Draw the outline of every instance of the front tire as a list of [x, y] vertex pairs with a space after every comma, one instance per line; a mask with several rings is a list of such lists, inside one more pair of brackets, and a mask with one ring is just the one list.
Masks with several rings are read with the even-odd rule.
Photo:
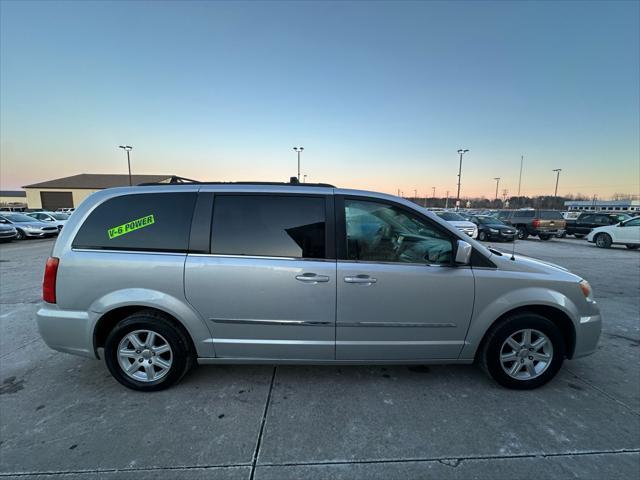
[[18, 229], [17, 228], [17, 233], [15, 239], [16, 240], [24, 240], [26, 237], [25, 233], [22, 230]]
[[610, 248], [612, 244], [612, 240], [610, 236], [608, 234], [604, 233], [599, 233], [595, 238], [595, 243], [597, 247], [602, 248]]
[[529, 234], [526, 229], [526, 227], [517, 227], [517, 238], [521, 240], [524, 240], [528, 238]]
[[487, 237], [487, 235], [484, 231], [480, 231], [478, 234], [478, 240], [481, 241], [486, 241]]
[[511, 316], [501, 321], [491, 329], [484, 341], [480, 359], [483, 369], [498, 383], [506, 388], [523, 390], [536, 388], [545, 384], [555, 376], [561, 367], [565, 356], [565, 345], [563, 336], [559, 328], [547, 318], [537, 314], [525, 312]]
[[183, 332], [175, 326], [166, 316], [151, 310], [145, 310], [133, 314], [118, 323], [108, 336], [105, 345], [105, 362], [109, 370], [116, 380], [130, 389], [142, 391], [155, 391], [165, 389], [177, 383], [193, 365], [194, 354], [191, 350], [190, 343]]

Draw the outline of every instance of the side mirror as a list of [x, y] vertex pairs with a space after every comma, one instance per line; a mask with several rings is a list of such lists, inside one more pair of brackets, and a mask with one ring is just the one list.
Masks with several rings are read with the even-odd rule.
[[469, 265], [473, 248], [470, 244], [462, 240], [457, 240], [457, 246], [455, 258], [455, 263], [462, 265]]

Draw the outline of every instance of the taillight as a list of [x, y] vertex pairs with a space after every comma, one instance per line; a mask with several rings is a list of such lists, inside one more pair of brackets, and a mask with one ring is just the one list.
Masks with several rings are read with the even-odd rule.
[[44, 275], [43, 286], [43, 301], [50, 303], [56, 303], [56, 280], [58, 267], [59, 263], [59, 259], [55, 257], [49, 257], [46, 262]]
[[540, 220], [536, 218], [532, 222], [532, 227], [535, 229], [539, 228], [540, 224]]

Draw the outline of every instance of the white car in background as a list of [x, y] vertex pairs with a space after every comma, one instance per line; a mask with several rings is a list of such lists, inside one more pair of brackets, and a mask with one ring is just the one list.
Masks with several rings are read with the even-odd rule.
[[434, 213], [444, 220], [456, 227], [456, 228], [469, 236], [475, 240], [478, 236], [478, 228], [476, 224], [467, 220], [462, 216], [456, 212], [448, 211], [434, 211]]
[[587, 238], [588, 242], [595, 243], [598, 248], [609, 248], [613, 244], [623, 244], [630, 249], [636, 249], [640, 247], [640, 217], [636, 217], [617, 224], [595, 228], [588, 234]]
[[64, 227], [69, 217], [69, 214], [58, 212], [38, 211], [34, 212], [27, 213], [27, 215], [34, 218], [39, 221], [54, 225], [60, 230]]

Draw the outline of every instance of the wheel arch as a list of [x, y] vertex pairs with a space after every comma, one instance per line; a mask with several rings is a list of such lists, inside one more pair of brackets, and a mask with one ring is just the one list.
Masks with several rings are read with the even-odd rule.
[[507, 318], [516, 314], [525, 313], [532, 313], [540, 315], [552, 321], [560, 330], [563, 336], [565, 347], [565, 353], [567, 358], [571, 359], [574, 354], [576, 343], [576, 330], [573, 322], [567, 313], [557, 307], [541, 304], [533, 304], [529, 305], [524, 305], [511, 309], [498, 316], [485, 332], [475, 351], [474, 357], [477, 362], [478, 356], [482, 351], [484, 345], [491, 331], [501, 322]]
[[178, 329], [182, 332], [190, 344], [190, 350], [196, 352], [194, 341], [191, 334], [180, 320], [170, 313], [159, 308], [142, 305], [128, 305], [115, 308], [103, 314], [98, 320], [94, 328], [93, 337], [93, 343], [95, 355], [99, 358], [98, 349], [104, 348], [106, 340], [109, 334], [120, 321], [134, 314], [147, 311], [162, 315]]

